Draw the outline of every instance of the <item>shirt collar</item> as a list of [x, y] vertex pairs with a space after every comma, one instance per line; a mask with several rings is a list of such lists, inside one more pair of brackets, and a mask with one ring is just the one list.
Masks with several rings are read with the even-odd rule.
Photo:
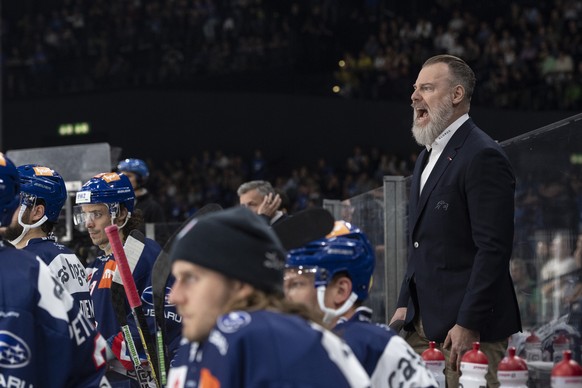
[[464, 122], [469, 119], [468, 113], [465, 113], [447, 127], [435, 140], [430, 146], [427, 146], [427, 150], [429, 151], [432, 149], [434, 150], [433, 154], [442, 152], [445, 147], [453, 135]]

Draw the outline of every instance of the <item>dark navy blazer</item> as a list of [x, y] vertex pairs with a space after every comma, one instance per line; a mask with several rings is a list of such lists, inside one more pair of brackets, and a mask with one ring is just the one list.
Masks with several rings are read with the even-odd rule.
[[514, 230], [514, 205], [515, 179], [510, 162], [500, 146], [469, 119], [453, 135], [440, 156], [429, 177], [419, 198], [420, 176], [428, 153], [425, 149], [419, 156], [414, 169], [409, 200], [408, 229], [408, 263], [398, 302], [398, 307], [408, 307], [405, 328], [411, 331], [413, 319], [419, 307], [425, 333], [429, 340], [443, 342], [449, 330], [456, 324], [480, 332], [480, 340], [490, 342], [504, 339], [522, 329], [517, 301], [509, 271], [509, 261], [511, 256]]

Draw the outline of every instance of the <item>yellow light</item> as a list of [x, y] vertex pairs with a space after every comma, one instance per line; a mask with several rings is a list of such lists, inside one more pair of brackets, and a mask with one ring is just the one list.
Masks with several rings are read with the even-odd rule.
[[86, 123], [76, 123], [74, 126], [74, 133], [77, 135], [85, 135], [89, 133], [89, 125]]
[[90, 123], [86, 122], [79, 122], [77, 123], [68, 123], [59, 125], [58, 132], [59, 136], [89, 135], [91, 131]]
[[337, 93], [336, 94], [340, 92], [341, 90], [340, 86], [336, 85], [335, 84], [332, 88], [333, 93]]
[[70, 124], [64, 124], [59, 126], [59, 130], [58, 131], [60, 136], [67, 136], [72, 134], [73, 132], [73, 126]]
[[340, 60], [338, 63], [339, 67], [341, 68], [345, 67], [346, 63], [344, 60]]

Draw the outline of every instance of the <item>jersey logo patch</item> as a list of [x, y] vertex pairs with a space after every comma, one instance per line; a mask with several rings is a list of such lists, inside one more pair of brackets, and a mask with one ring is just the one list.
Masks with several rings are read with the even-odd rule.
[[[141, 297], [142, 301], [149, 305], [150, 306], [154, 306], [153, 297], [153, 291], [152, 286], [148, 286], [150, 287], [145, 288], [143, 292]], [[175, 305], [171, 303], [169, 301], [169, 295], [171, 291], [171, 287], [165, 287], [164, 307], [171, 307]]]
[[98, 286], [98, 288], [111, 288], [112, 281], [116, 268], [116, 262], [113, 260], [109, 260], [105, 265], [103, 269], [103, 274]]
[[0, 368], [20, 368], [26, 366], [30, 361], [31, 353], [29, 348], [25, 341], [10, 332], [1, 330], [0, 333]]
[[222, 316], [218, 320], [217, 325], [220, 330], [225, 333], [233, 333], [237, 331], [241, 328], [247, 325], [252, 321], [251, 316], [247, 312], [241, 311], [234, 311]]

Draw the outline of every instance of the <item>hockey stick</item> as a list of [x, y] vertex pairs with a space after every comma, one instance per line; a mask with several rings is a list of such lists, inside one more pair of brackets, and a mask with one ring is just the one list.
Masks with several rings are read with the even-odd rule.
[[[115, 274], [111, 286], [112, 300], [114, 310], [121, 329], [122, 334], [135, 370], [137, 380], [140, 388], [149, 388], [149, 383], [148, 374], [141, 364], [140, 358], [134, 341], [129, 328], [125, 308], [125, 292], [123, 286], [120, 282], [120, 279], [117, 280]], [[118, 275], [118, 270], [114, 273]]]
[[[148, 349], [148, 341], [151, 345], [151, 341], [146, 340], [146, 334], [151, 338], [145, 317], [142, 309], [141, 302], [132, 274], [131, 268], [127, 258], [119, 236], [117, 225], [110, 225], [104, 229], [109, 239], [110, 244], [116, 260], [117, 268], [121, 277], [126, 294], [138, 331], [153, 377], [157, 387], [160, 386], [157, 377], [156, 370], [158, 365], [155, 358], [155, 354], [150, 354], [154, 349]], [[130, 338], [131, 333], [127, 330]]]
[[[140, 258], [145, 247], [146, 236], [140, 231], [135, 229], [132, 230], [127, 238], [123, 247], [125, 253], [129, 264], [132, 275], [136, 265]], [[150, 351], [150, 355], [152, 360], [156, 376], [160, 376], [159, 364], [155, 350], [156, 350], [154, 336], [150, 331], [143, 311], [138, 315], [138, 319], [142, 328], [147, 346]]]
[[164, 339], [166, 327], [165, 326], [165, 318], [164, 311], [166, 300], [166, 286], [171, 270], [171, 263], [169, 257], [169, 253], [173, 242], [176, 236], [184, 225], [188, 224], [194, 218], [199, 217], [205, 214], [217, 211], [222, 210], [221, 206], [215, 203], [211, 203], [204, 206], [197, 211], [185, 221], [181, 225], [169, 238], [157, 258], [152, 269], [152, 289], [154, 309], [154, 315], [156, 326], [156, 334], [157, 354], [159, 363], [160, 379], [162, 386], [166, 385], [168, 352]]
[[316, 207], [305, 209], [294, 214], [282, 221], [273, 225], [272, 227], [281, 241], [283, 246], [287, 250], [300, 247], [307, 243], [324, 237], [331, 232], [334, 226], [335, 220], [332, 214], [327, 209]]

